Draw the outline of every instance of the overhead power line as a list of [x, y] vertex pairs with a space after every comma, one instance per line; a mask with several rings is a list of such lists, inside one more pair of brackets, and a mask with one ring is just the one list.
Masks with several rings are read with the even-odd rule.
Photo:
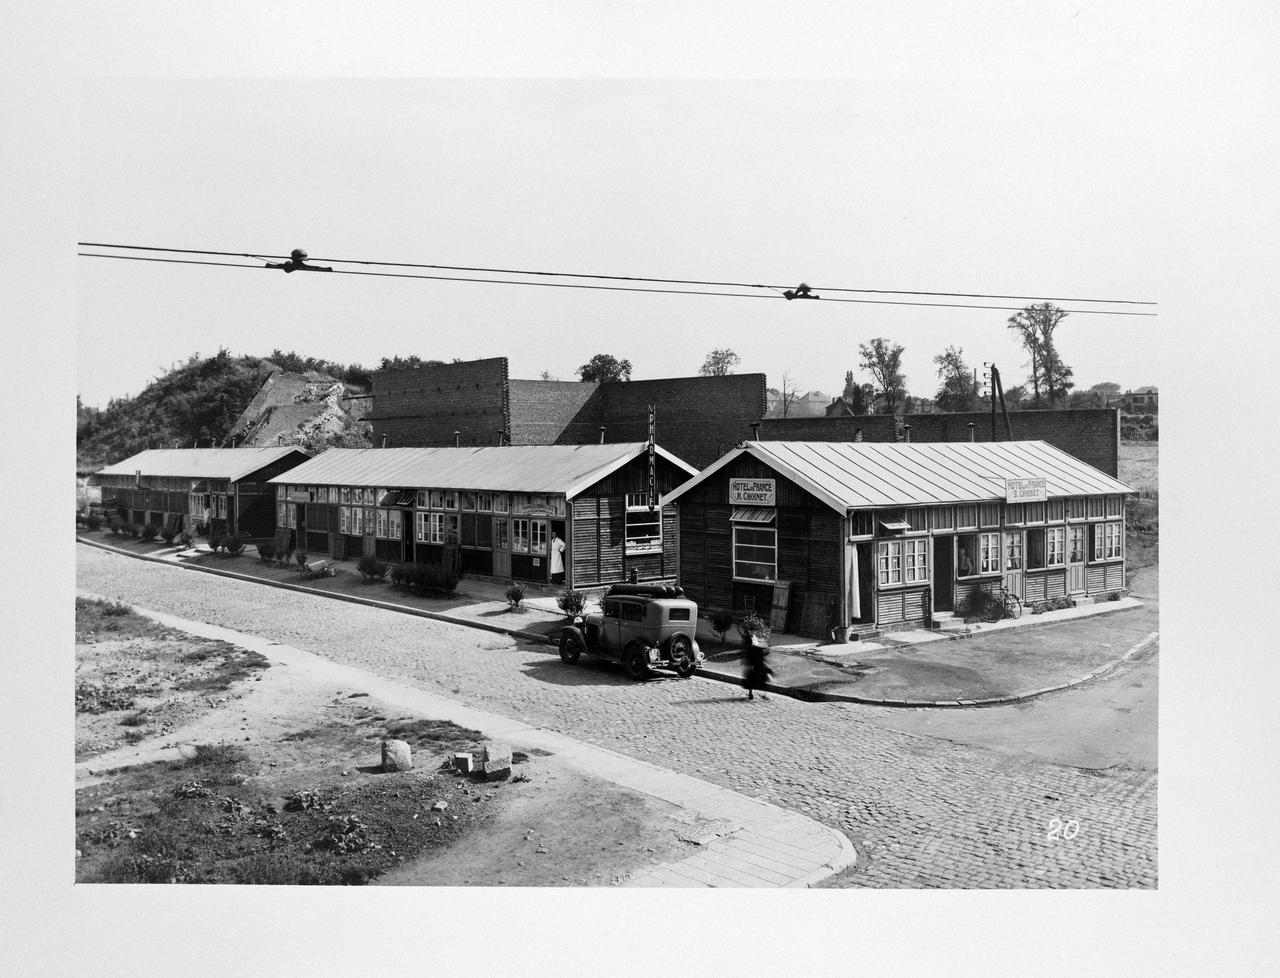
[[[727, 288], [768, 289], [782, 294], [783, 287], [768, 284], [549, 271], [333, 258], [315, 258], [310, 261], [397, 268], [409, 268], [546, 277]], [[500, 279], [333, 269], [333, 273], [385, 277], [602, 290], [760, 298], [777, 298], [783, 295], [596, 285], [581, 283], [542, 282]], [[1113, 305], [1156, 306], [1155, 302], [1141, 300], [1101, 299], [909, 290], [863, 289], [833, 287], [807, 286], [806, 289], [855, 294], [1095, 303]], [[249, 258], [264, 262], [291, 257], [283, 255], [84, 242], [78, 242], [78, 246], [178, 254]], [[827, 297], [822, 301], [896, 305], [1017, 311], [1022, 308], [961, 303], [918, 302], [902, 300], [844, 299]], [[81, 256], [266, 269], [263, 265], [79, 252]], [[1156, 316], [1155, 313], [1118, 310], [1071, 309], [1066, 312], [1112, 315]]]

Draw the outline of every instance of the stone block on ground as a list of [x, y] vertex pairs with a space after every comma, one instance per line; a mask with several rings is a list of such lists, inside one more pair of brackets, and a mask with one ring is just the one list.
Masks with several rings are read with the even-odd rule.
[[412, 768], [412, 759], [410, 746], [405, 742], [400, 740], [391, 739], [382, 741], [382, 768], [384, 772], [399, 771], [405, 771]]
[[453, 761], [455, 769], [459, 772], [469, 774], [475, 770], [475, 763], [474, 756], [470, 753], [460, 752], [453, 755]]
[[512, 752], [510, 746], [497, 742], [489, 742], [484, 747], [481, 768], [487, 780], [496, 780], [509, 776], [512, 762]]

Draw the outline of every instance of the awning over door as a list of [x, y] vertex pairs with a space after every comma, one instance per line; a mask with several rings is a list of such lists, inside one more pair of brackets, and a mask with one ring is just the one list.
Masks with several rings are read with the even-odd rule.
[[412, 508], [415, 504], [415, 493], [412, 491], [391, 490], [383, 495], [377, 506], [382, 507]]
[[774, 522], [776, 510], [768, 507], [735, 507], [732, 512], [731, 519], [734, 522], [761, 524], [770, 524]]

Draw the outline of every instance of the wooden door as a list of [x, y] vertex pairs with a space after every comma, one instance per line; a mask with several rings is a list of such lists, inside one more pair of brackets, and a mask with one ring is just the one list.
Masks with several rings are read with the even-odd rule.
[[1067, 556], [1068, 578], [1068, 592], [1073, 593], [1082, 593], [1086, 591], [1087, 585], [1085, 557], [1087, 542], [1087, 525], [1082, 524], [1068, 526], [1068, 552]]
[[1003, 535], [1003, 548], [1004, 584], [1005, 588], [1020, 599], [1024, 597], [1025, 576], [1024, 565], [1024, 533], [1019, 531], [1005, 531]]
[[954, 585], [955, 569], [954, 536], [940, 536], [933, 539], [933, 611], [948, 612], [954, 610]]
[[493, 577], [511, 578], [511, 542], [509, 520], [507, 516], [493, 516]]

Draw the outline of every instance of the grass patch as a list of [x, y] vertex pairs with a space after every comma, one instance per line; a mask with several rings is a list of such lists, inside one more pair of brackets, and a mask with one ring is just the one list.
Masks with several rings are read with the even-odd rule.
[[[444, 771], [416, 771], [319, 783], [281, 799], [241, 747], [226, 744], [199, 746], [193, 759], [145, 765], [120, 771], [115, 781], [83, 788], [77, 794], [78, 882], [129, 883], [231, 883], [277, 885], [358, 885], [433, 848], [450, 845], [488, 814], [485, 808], [472, 804], [476, 790], [467, 780]], [[481, 734], [452, 724], [405, 721], [399, 728], [441, 745], [449, 736], [480, 740]]]
[[75, 629], [77, 642], [83, 642], [105, 636], [114, 639], [145, 637], [159, 638], [173, 636], [172, 631], [149, 620], [133, 611], [129, 606], [116, 602], [76, 597], [75, 602]]
[[191, 678], [178, 685], [177, 689], [184, 691], [211, 692], [227, 691], [236, 682], [249, 678], [256, 672], [269, 668], [269, 660], [258, 652], [242, 649], [225, 642], [213, 640], [184, 654], [186, 661], [206, 662], [221, 657], [221, 661], [207, 674]]

